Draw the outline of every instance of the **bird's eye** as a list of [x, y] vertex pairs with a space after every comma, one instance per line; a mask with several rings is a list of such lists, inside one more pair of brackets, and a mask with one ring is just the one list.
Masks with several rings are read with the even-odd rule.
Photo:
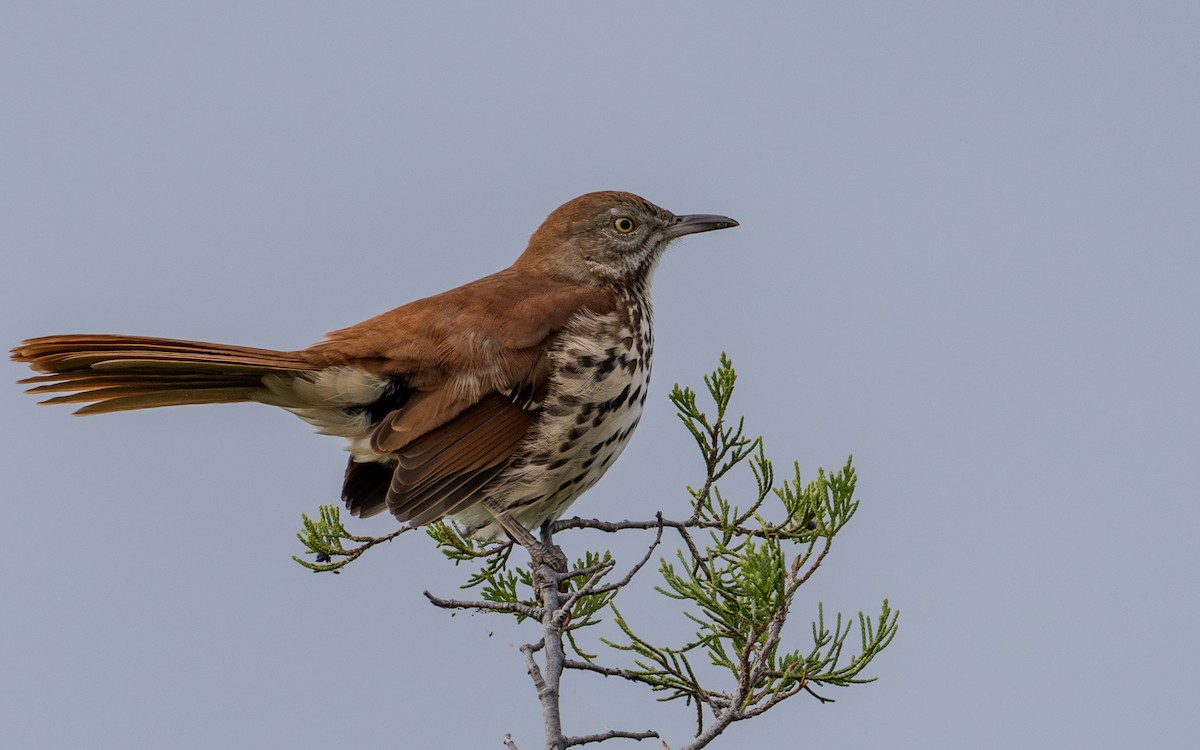
[[613, 225], [617, 232], [624, 234], [631, 233], [635, 228], [635, 222], [628, 217], [621, 216], [615, 219]]

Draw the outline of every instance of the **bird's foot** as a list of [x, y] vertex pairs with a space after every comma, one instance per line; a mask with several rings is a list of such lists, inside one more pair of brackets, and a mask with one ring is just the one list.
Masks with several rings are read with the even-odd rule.
[[535, 566], [546, 565], [559, 574], [566, 574], [568, 570], [568, 559], [559, 545], [534, 540], [532, 544], [527, 546]]

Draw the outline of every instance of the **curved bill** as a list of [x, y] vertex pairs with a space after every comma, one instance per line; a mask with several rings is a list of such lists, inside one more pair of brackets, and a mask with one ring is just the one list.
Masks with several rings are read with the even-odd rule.
[[739, 226], [738, 222], [731, 218], [719, 215], [696, 214], [678, 216], [675, 223], [663, 230], [664, 239], [672, 239], [690, 234], [710, 231]]

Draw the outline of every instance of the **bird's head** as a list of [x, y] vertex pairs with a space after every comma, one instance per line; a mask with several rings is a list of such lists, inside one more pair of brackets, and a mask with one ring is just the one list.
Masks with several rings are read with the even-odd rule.
[[737, 226], [738, 222], [728, 217], [715, 215], [676, 215], [634, 194], [614, 191], [587, 194], [568, 202], [552, 212], [532, 237], [526, 251], [518, 261], [518, 265], [531, 266], [555, 276], [567, 278], [580, 283], [605, 284], [628, 284], [648, 280], [667, 243], [684, 235]]

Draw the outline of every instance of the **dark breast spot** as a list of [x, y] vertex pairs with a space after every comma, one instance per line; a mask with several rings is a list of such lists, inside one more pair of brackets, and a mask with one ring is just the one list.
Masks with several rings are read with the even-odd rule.
[[610, 357], [603, 360], [596, 369], [596, 376], [600, 379], [604, 379], [617, 367], [617, 361], [616, 357]]
[[599, 413], [604, 414], [613, 411], [624, 405], [629, 395], [631, 387], [628, 383], [623, 390], [615, 397], [599, 404]]

